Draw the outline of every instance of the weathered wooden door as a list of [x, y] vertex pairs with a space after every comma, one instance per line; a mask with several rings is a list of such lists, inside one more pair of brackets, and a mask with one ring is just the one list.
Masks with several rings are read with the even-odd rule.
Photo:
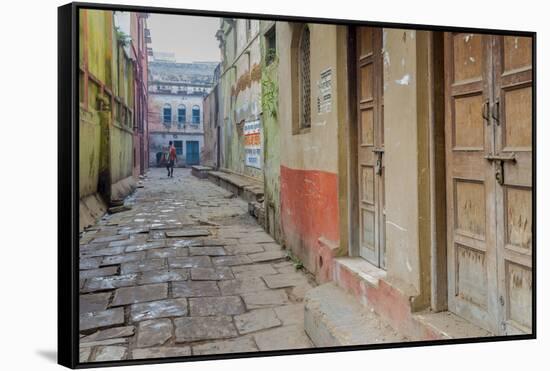
[[492, 161], [498, 176], [496, 189], [497, 245], [500, 315], [499, 320], [500, 334], [531, 333], [532, 309], [532, 60], [532, 39], [528, 37], [501, 37], [494, 37], [494, 99], [495, 155]]
[[382, 47], [382, 28], [358, 27], [356, 33], [357, 109], [358, 131], [358, 165], [359, 221], [359, 232], [360, 256], [377, 266], [385, 267], [385, 233], [384, 182], [383, 109], [383, 92]]
[[[448, 247], [448, 275], [449, 309], [496, 334], [505, 334], [512, 328], [507, 325], [511, 314], [515, 315], [514, 324], [523, 325], [523, 330], [530, 329], [530, 301], [531, 182], [531, 83], [530, 62], [513, 53], [530, 56], [530, 45], [526, 46], [523, 39], [515, 44], [515, 38], [475, 34], [447, 33], [445, 39], [446, 131]], [[520, 52], [515, 50], [516, 45], [524, 49]]]

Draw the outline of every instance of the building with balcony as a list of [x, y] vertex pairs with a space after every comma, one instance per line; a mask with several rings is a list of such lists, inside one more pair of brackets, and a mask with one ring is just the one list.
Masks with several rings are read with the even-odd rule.
[[[182, 167], [200, 164], [200, 153], [204, 141], [203, 118], [203, 98], [212, 90], [214, 69], [217, 63], [204, 62], [190, 63], [179, 63], [156, 59], [149, 63], [149, 88], [148, 114], [149, 136], [149, 166], [161, 166], [162, 152], [167, 150], [170, 140], [175, 144], [178, 160], [176, 166]], [[153, 55], [159, 55], [156, 51]]]

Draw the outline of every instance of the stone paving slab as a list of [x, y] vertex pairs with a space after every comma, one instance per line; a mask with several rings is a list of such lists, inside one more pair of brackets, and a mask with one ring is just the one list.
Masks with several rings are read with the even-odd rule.
[[160, 248], [165, 247], [165, 243], [163, 239], [159, 241], [154, 241], [127, 246], [125, 249], [125, 252], [132, 252], [141, 251]]
[[291, 287], [303, 285], [308, 283], [307, 277], [300, 273], [285, 273], [287, 274], [266, 275], [262, 277], [266, 284], [270, 288], [274, 288], [274, 289], [286, 287]]
[[278, 318], [282, 321], [283, 325], [303, 324], [304, 320], [304, 303], [295, 303], [297, 304], [292, 304], [281, 306], [275, 307], [273, 308]]
[[198, 297], [189, 299], [190, 315], [198, 317], [203, 316], [226, 315], [235, 315], [244, 313], [245, 309], [243, 302], [239, 296], [223, 296], [219, 297]]
[[254, 338], [258, 346], [261, 351], [278, 350], [311, 348], [313, 345], [304, 330], [303, 325], [291, 325], [268, 330], [254, 335]]
[[191, 257], [168, 258], [168, 263], [170, 268], [187, 268], [208, 267], [212, 267], [212, 262], [209, 256], [189, 256]]
[[194, 341], [230, 338], [239, 335], [230, 316], [214, 316], [212, 317], [184, 317], [173, 319], [176, 327], [175, 332], [176, 342], [179, 343]]
[[152, 359], [156, 358], [177, 357], [191, 356], [191, 349], [189, 346], [175, 347], [166, 346], [164, 347], [155, 347], [139, 349], [132, 350], [132, 359]]
[[270, 275], [279, 273], [273, 268], [273, 266], [269, 264], [256, 264], [252, 265], [236, 266], [231, 267], [232, 270], [236, 279], [242, 279], [252, 277], [260, 277], [266, 275]]
[[192, 349], [194, 355], [217, 354], [222, 354], [239, 353], [259, 351], [252, 337], [240, 337], [240, 338], [228, 340], [216, 341], [193, 346]]
[[156, 270], [163, 268], [165, 265], [165, 259], [150, 259], [145, 261], [139, 261], [129, 262], [121, 264], [121, 274], [126, 274]]
[[96, 354], [93, 361], [97, 362], [102, 361], [112, 361], [121, 360], [125, 359], [127, 351], [127, 347], [123, 346], [105, 346], [97, 348]]
[[197, 229], [195, 230], [190, 230], [170, 231], [166, 232], [166, 236], [169, 237], [195, 237], [206, 236], [211, 235], [209, 231], [205, 229]]
[[118, 264], [135, 261], [139, 261], [144, 259], [146, 255], [145, 252], [133, 252], [131, 253], [127, 253], [123, 255], [111, 256], [104, 257], [101, 263], [102, 266]]
[[282, 250], [278, 250], [280, 251], [269, 251], [257, 253], [249, 254], [247, 255], [253, 263], [254, 262], [264, 262], [281, 259], [286, 257], [286, 253]]
[[161, 283], [159, 284], [154, 284], [130, 287], [124, 287], [115, 290], [114, 298], [111, 306], [116, 306], [141, 302], [146, 302], [167, 298], [167, 290], [168, 288], [166, 283]]
[[204, 280], [208, 280], [212, 281], [219, 280], [230, 280], [235, 278], [232, 271], [229, 267], [218, 267], [214, 268], [191, 268], [191, 279], [195, 281]]
[[124, 310], [121, 308], [117, 308], [113, 309], [109, 309], [102, 311], [92, 312], [80, 314], [80, 323], [79, 327], [80, 331], [83, 331], [98, 328], [112, 326], [116, 325], [120, 325], [124, 323]]
[[175, 281], [183, 281], [189, 278], [189, 269], [179, 269], [177, 268], [175, 269], [154, 270], [150, 271], [142, 272], [138, 280], [139, 285], [147, 284], [168, 282]]
[[118, 276], [96, 277], [91, 278], [86, 280], [84, 287], [83, 292], [88, 292], [119, 288], [119, 287], [132, 286], [136, 284], [137, 278], [137, 274], [133, 273], [131, 274], [122, 275]]
[[239, 279], [223, 281], [219, 281], [218, 285], [223, 295], [231, 295], [242, 294], [259, 291], [266, 290], [267, 287], [262, 279], [258, 277], [249, 277], [247, 278]]
[[192, 256], [198, 256], [202, 255], [211, 256], [223, 256], [228, 254], [222, 246], [191, 246], [193, 247], [189, 247], [189, 255]]
[[118, 267], [114, 266], [110, 266], [108, 267], [104, 267], [95, 269], [85, 270], [80, 270], [79, 276], [81, 280], [82, 279], [83, 279], [95, 277], [99, 277], [115, 275], [118, 271]]
[[220, 291], [215, 281], [184, 281], [182, 282], [176, 282], [172, 283], [172, 292], [174, 297], [194, 297], [215, 296], [220, 296]]
[[246, 334], [257, 331], [279, 326], [279, 325], [283, 324], [276, 315], [273, 309], [270, 308], [258, 309], [247, 312], [247, 313], [235, 316], [235, 324], [240, 334]]
[[149, 250], [148, 250], [146, 255], [148, 259], [163, 258], [169, 258], [180, 256], [188, 256], [189, 252], [187, 248], [171, 247], [162, 248]]
[[161, 345], [165, 343], [172, 335], [172, 331], [173, 327], [171, 319], [159, 319], [157, 320], [150, 320], [144, 321], [139, 323], [137, 341], [137, 347], [147, 347]]
[[213, 264], [217, 266], [233, 266], [246, 264], [250, 264], [253, 262], [252, 261], [248, 256], [244, 255], [235, 255], [233, 256], [224, 256], [214, 257], [212, 260]]
[[98, 331], [90, 335], [84, 337], [80, 339], [80, 343], [82, 344], [99, 341], [116, 338], [121, 338], [126, 337], [133, 336], [135, 332], [135, 326], [122, 326], [120, 327], [116, 327]]
[[105, 293], [98, 293], [94, 294], [80, 295], [79, 300], [79, 307], [80, 313], [87, 313], [91, 312], [102, 311], [106, 309], [109, 303], [110, 298], [112, 294], [110, 291]]
[[282, 288], [278, 290], [269, 290], [250, 293], [242, 295], [244, 301], [247, 309], [254, 309], [268, 307], [272, 307], [280, 305], [284, 305], [289, 303], [289, 299], [286, 293]]
[[187, 300], [184, 298], [179, 299], [168, 299], [131, 305], [131, 314], [130, 316], [131, 320], [135, 322], [145, 320], [167, 317], [184, 316], [188, 314]]

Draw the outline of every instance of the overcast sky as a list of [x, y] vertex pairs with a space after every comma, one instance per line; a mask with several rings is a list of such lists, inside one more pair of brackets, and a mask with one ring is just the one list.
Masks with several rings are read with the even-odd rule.
[[147, 20], [147, 25], [151, 32], [152, 46], [154, 52], [170, 52], [175, 53], [177, 62], [209, 61], [216, 62], [220, 62], [220, 52], [215, 33], [219, 29], [220, 19], [212, 17], [186, 16], [178, 15], [151, 14]]

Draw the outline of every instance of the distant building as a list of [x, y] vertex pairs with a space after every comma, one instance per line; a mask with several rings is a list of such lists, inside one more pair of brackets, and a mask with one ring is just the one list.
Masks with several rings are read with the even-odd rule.
[[159, 62], [167, 62], [174, 63], [176, 62], [175, 53], [166, 52], [154, 51], [153, 54], [153, 60]]
[[153, 52], [155, 60], [149, 62], [149, 90], [148, 113], [149, 139], [149, 166], [161, 166], [160, 159], [169, 142], [173, 141], [176, 148], [178, 159], [177, 166], [181, 167], [199, 164], [201, 151], [204, 139], [203, 122], [203, 99], [210, 91], [212, 87], [214, 70], [217, 64], [208, 62], [188, 63], [178, 63], [167, 61], [158, 61], [157, 52]]

